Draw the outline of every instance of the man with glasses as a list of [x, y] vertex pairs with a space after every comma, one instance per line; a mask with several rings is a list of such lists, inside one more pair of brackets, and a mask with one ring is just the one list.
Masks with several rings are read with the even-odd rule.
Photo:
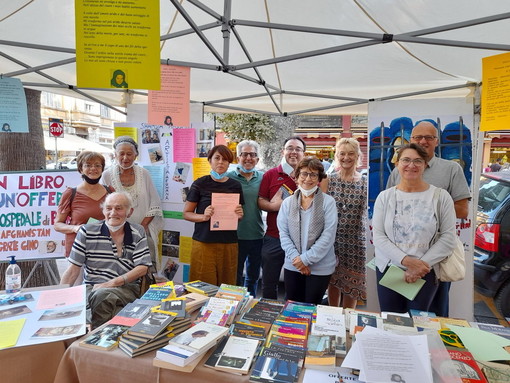
[[278, 284], [284, 260], [285, 254], [280, 245], [279, 233], [276, 222], [278, 213], [283, 199], [292, 194], [297, 188], [294, 178], [294, 171], [298, 164], [303, 159], [306, 145], [302, 138], [294, 136], [286, 139], [284, 143], [283, 157], [280, 165], [267, 171], [264, 175], [260, 187], [258, 201], [259, 208], [268, 212], [267, 217], [267, 229], [264, 237], [262, 249], [262, 294], [264, 298], [273, 299], [278, 299]]
[[[428, 155], [428, 165], [423, 174], [423, 180], [428, 183], [448, 191], [454, 202], [456, 217], [460, 219], [466, 219], [468, 216], [468, 202], [471, 197], [465, 176], [461, 167], [458, 163], [450, 160], [446, 160], [435, 156], [435, 150], [439, 143], [438, 136], [439, 134], [435, 125], [429, 121], [420, 121], [413, 129], [411, 135], [411, 142], [419, 145], [425, 149]], [[449, 312], [449, 291], [451, 284], [450, 282], [440, 282], [440, 286], [432, 304], [430, 310], [440, 316], [447, 317]], [[388, 180], [387, 188], [397, 185], [401, 179], [397, 169], [394, 168]]]
[[243, 271], [246, 262], [246, 276], [244, 285], [252, 296], [256, 298], [257, 286], [260, 273], [261, 261], [261, 251], [264, 234], [264, 225], [262, 219], [262, 213], [257, 203], [259, 190], [263, 175], [262, 171], [255, 169], [257, 163], [258, 165], [260, 148], [257, 142], [250, 140], [243, 140], [237, 146], [237, 157], [238, 163], [236, 169], [231, 171], [227, 172], [227, 176], [241, 183], [245, 203], [243, 207], [244, 213], [243, 219], [239, 221], [237, 233], [238, 235], [238, 256], [237, 285], [243, 286]]

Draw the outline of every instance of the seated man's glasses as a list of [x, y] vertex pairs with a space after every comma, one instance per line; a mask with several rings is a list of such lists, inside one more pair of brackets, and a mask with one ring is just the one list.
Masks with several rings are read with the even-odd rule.
[[417, 158], [413, 159], [405, 157], [403, 159], [402, 157], [399, 161], [406, 166], [410, 165], [412, 163], [416, 166], [421, 166], [425, 164], [425, 161], [421, 158]]
[[319, 175], [318, 173], [300, 172], [299, 177], [303, 178], [301, 179], [307, 179], [305, 178], [310, 177], [311, 180], [317, 180]]
[[430, 142], [436, 139], [437, 138], [436, 136], [428, 135], [415, 135], [417, 136], [412, 136], [412, 139], [416, 141], [422, 141], [424, 139], [428, 142]]

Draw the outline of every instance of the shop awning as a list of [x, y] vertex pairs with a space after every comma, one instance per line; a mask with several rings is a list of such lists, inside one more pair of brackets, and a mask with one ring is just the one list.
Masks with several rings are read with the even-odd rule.
[[94, 151], [101, 153], [111, 153], [113, 149], [90, 141], [77, 136], [71, 135], [65, 135], [64, 137], [60, 137], [56, 139], [53, 137], [44, 136], [45, 149], [48, 150], [55, 151], [55, 139], [57, 142], [57, 151], [67, 151], [80, 152], [84, 150]]

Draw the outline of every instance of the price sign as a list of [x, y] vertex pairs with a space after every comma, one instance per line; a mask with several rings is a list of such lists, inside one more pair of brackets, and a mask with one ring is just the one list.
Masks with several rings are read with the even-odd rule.
[[63, 136], [64, 131], [63, 124], [63, 119], [59, 119], [51, 118], [49, 120], [49, 132], [50, 136], [58, 137]]

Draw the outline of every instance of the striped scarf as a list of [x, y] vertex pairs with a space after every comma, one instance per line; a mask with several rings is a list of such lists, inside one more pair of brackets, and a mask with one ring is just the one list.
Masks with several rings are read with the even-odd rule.
[[[324, 230], [325, 222], [323, 208], [324, 197], [321, 190], [317, 188], [312, 204], [312, 215], [309, 228], [308, 229], [308, 238], [306, 251], [311, 248], [311, 247], [320, 236]], [[301, 208], [301, 193], [298, 189], [292, 196], [289, 213], [289, 235], [299, 253], [302, 254], [301, 245], [301, 216], [300, 212]]]

